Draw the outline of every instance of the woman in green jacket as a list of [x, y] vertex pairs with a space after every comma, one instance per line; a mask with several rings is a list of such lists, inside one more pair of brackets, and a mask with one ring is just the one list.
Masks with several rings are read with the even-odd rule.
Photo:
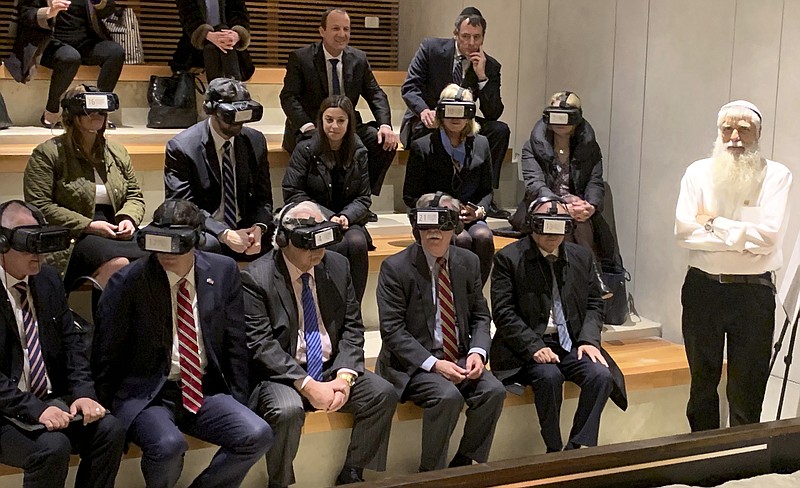
[[[53, 255], [51, 259], [65, 276], [65, 284], [68, 290], [72, 289], [76, 279], [86, 275], [94, 277], [103, 287], [112, 274], [135, 259], [144, 255], [132, 238], [137, 226], [142, 220], [145, 210], [143, 195], [126, 149], [120, 145], [105, 139], [107, 112], [74, 108], [82, 103], [64, 103], [63, 123], [65, 132], [39, 145], [33, 150], [24, 173], [23, 186], [25, 200], [39, 208], [50, 224], [65, 226], [71, 230], [75, 243], [70, 249]], [[98, 91], [95, 87], [81, 85], [67, 92], [64, 99], [85, 100], [84, 93]]]

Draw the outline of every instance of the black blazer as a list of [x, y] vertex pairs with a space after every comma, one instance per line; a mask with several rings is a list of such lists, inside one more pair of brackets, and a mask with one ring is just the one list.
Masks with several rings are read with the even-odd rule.
[[[184, 32], [183, 36], [188, 36], [193, 48], [203, 50], [206, 36], [210, 31], [214, 31], [216, 26], [212, 26], [206, 23], [207, 10], [205, 0], [175, 0], [178, 10], [179, 18]], [[239, 33], [240, 41], [233, 47], [237, 50], [244, 50], [250, 43], [250, 25], [248, 12], [244, 0], [219, 0], [220, 24]]]
[[[524, 364], [533, 361], [533, 354], [546, 346], [543, 340], [550, 314], [552, 278], [547, 261], [529, 236], [507, 246], [495, 255], [491, 284], [492, 314], [496, 330], [491, 349], [492, 371], [499, 379], [504, 380], [516, 374]], [[591, 251], [574, 243], [566, 242], [560, 247], [560, 259], [553, 264], [571, 337], [576, 345], [589, 344], [600, 349], [609, 365], [615, 383], [611, 398], [623, 410], [628, 407], [623, 375], [614, 361], [601, 347], [601, 334], [604, 312], [604, 306], [598, 281], [593, 270], [593, 257]]]
[[[247, 338], [251, 361], [252, 380], [255, 385], [266, 379], [287, 384], [307, 376], [306, 370], [295, 360], [299, 328], [297, 303], [286, 264], [281, 250], [273, 250], [254, 261], [242, 271], [247, 329]], [[352, 283], [347, 259], [336, 252], [326, 252], [322, 262], [314, 268], [320, 312], [323, 324], [330, 338], [332, 347], [332, 358], [324, 364], [323, 377], [331, 379], [340, 368], [348, 368], [360, 374], [364, 372], [364, 329], [359, 305]]]
[[308, 200], [313, 201], [320, 205], [326, 218], [336, 215], [346, 216], [351, 224], [365, 224], [370, 217], [371, 193], [368, 174], [367, 151], [358, 138], [353, 160], [345, 170], [344, 193], [342, 201], [346, 202], [342, 208], [333, 208], [332, 179], [329, 167], [333, 167], [332, 154], [321, 153], [317, 134], [311, 139], [301, 142], [293, 152], [282, 182], [284, 203], [297, 203]]
[[[63, 284], [56, 269], [43, 264], [39, 274], [28, 277], [29, 289], [38, 324], [41, 348], [47, 374], [51, 383], [53, 396], [62, 398], [69, 404], [76, 399], [87, 397], [97, 400], [82, 332], [75, 326], [71, 312], [67, 305]], [[18, 384], [23, 373], [24, 360], [21, 339], [7, 292], [3, 289], [0, 293], [0, 353], [0, 414], [18, 418], [29, 423], [35, 423], [48, 406], [32, 393], [19, 391]], [[0, 419], [0, 425], [6, 422]]]
[[[216, 236], [228, 228], [224, 223], [214, 220], [212, 216], [219, 208], [222, 197], [221, 163], [218, 158], [209, 122], [204, 120], [181, 132], [167, 142], [164, 181], [166, 198], [179, 198], [192, 201], [206, 214], [205, 225], [207, 230]], [[241, 218], [238, 228], [249, 227], [256, 223], [270, 224], [272, 220], [272, 197], [266, 141], [262, 133], [245, 126], [239, 136], [234, 137], [237, 204]]]
[[[328, 87], [327, 68], [321, 41], [297, 49], [289, 54], [283, 88], [280, 94], [281, 105], [287, 117], [283, 142], [283, 147], [290, 152], [294, 149], [300, 128], [307, 123], [316, 123], [316, 117], [323, 100], [329, 96]], [[347, 46], [342, 54], [342, 70], [344, 93], [351, 101], [355, 108], [361, 96], [366, 100], [377, 123], [391, 126], [391, 114], [388, 98], [375, 79], [365, 53], [358, 49]], [[360, 113], [356, 110], [357, 124], [361, 123]]]
[[[137, 260], [114, 275], [102, 295], [98, 308], [93, 357], [98, 394], [125, 426], [129, 425], [162, 388], [169, 373], [173, 341], [172, 304], [168, 278], [154, 253], [148, 257]], [[195, 250], [195, 282], [200, 323], [207, 362], [202, 382], [204, 395], [229, 394], [245, 405], [248, 397], [248, 361], [240, 274], [236, 263], [229, 257]]]
[[[393, 384], [400, 397], [410, 379], [430, 356], [434, 346], [434, 337], [436, 312], [432, 295], [432, 279], [424, 252], [420, 244], [414, 243], [402, 251], [386, 259], [382, 264], [377, 287], [377, 298], [382, 345], [376, 365], [376, 372]], [[488, 352], [490, 347], [490, 326], [491, 318], [487, 304], [482, 292], [479, 261], [473, 252], [450, 245], [449, 251], [449, 268], [456, 311], [459, 346], [459, 352], [464, 356], [471, 348], [481, 348]]]
[[[401, 88], [402, 97], [408, 107], [401, 126], [401, 140], [406, 147], [410, 144], [408, 138], [414, 125], [419, 123], [419, 114], [426, 109], [435, 109], [442, 90], [453, 81], [452, 74], [455, 51], [455, 42], [453, 38], [426, 38], [422, 42], [408, 69], [406, 79]], [[504, 109], [500, 91], [501, 81], [501, 64], [487, 53], [485, 70], [488, 80], [483, 89], [479, 88], [477, 76], [470, 65], [464, 73], [461, 86], [471, 90], [476, 101], [480, 100], [480, 111], [486, 120], [498, 120], [502, 114]]]
[[450, 194], [464, 203], [469, 202], [488, 208], [492, 199], [492, 167], [491, 154], [488, 139], [480, 134], [468, 137], [465, 142], [466, 156], [466, 163], [457, 176], [451, 158], [446, 151], [441, 140], [440, 131], [437, 130], [411, 142], [411, 149], [407, 164], [403, 189], [403, 199], [408, 207], [413, 208], [418, 198], [424, 194], [440, 191]]

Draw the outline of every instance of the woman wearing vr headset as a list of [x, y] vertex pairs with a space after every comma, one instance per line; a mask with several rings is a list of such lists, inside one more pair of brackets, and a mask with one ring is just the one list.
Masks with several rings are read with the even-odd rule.
[[293, 153], [282, 183], [284, 201], [288, 204], [311, 200], [320, 206], [326, 218], [342, 226], [343, 236], [342, 241], [327, 248], [347, 257], [350, 263], [352, 278], [357, 297], [360, 303], [366, 289], [369, 261], [368, 257], [369, 237], [364, 226], [370, 219], [371, 193], [368, 173], [367, 150], [355, 133], [355, 112], [351, 101], [344, 95], [334, 95], [323, 100], [318, 113], [316, 127], [321, 128], [315, 136], [298, 144]]
[[480, 126], [474, 119], [475, 109], [472, 93], [454, 84], [449, 84], [441, 93], [436, 115], [439, 130], [413, 141], [406, 169], [403, 198], [407, 206], [413, 208], [418, 198], [424, 194], [442, 192], [453, 196], [462, 202], [460, 217], [466, 230], [455, 236], [455, 245], [471, 250], [480, 258], [482, 283], [486, 282], [490, 274], [494, 252], [493, 233], [485, 222], [486, 211], [492, 200], [492, 170], [490, 146], [487, 138], [479, 134]]
[[126, 149], [122, 146], [104, 138], [108, 111], [91, 108], [101, 106], [113, 110], [116, 98], [114, 94], [97, 92], [96, 87], [80, 85], [65, 94], [63, 121], [65, 132], [37, 146], [32, 152], [24, 173], [23, 188], [25, 200], [40, 209], [50, 224], [67, 227], [76, 241], [70, 249], [52, 255], [53, 262], [65, 276], [66, 290], [72, 289], [76, 279], [85, 276], [92, 276], [104, 287], [112, 274], [132, 260], [144, 255], [132, 238], [137, 226], [142, 220], [145, 210], [143, 195]]
[[577, 222], [570, 240], [593, 250], [598, 260], [616, 261], [617, 248], [613, 234], [601, 215], [605, 193], [602, 155], [592, 127], [582, 116], [581, 100], [576, 94], [566, 90], [552, 94], [549, 105], [544, 109], [542, 118], [535, 125], [522, 150], [522, 173], [526, 190], [525, 198], [510, 221], [516, 230], [522, 229], [528, 205], [539, 197], [560, 196], [567, 203], [570, 214]]
[[[46, 106], [39, 122], [46, 128], [57, 128], [60, 98], [68, 89], [81, 65], [101, 66], [97, 82], [102, 92], [113, 91], [121, 73], [125, 57], [124, 47], [112, 40], [110, 34], [101, 20], [115, 10], [115, 0], [20, 0], [16, 2], [19, 18], [13, 55], [19, 61], [12, 73], [17, 81], [24, 82], [30, 78], [34, 61], [53, 70]], [[37, 52], [32, 58], [24, 52], [32, 49]]]

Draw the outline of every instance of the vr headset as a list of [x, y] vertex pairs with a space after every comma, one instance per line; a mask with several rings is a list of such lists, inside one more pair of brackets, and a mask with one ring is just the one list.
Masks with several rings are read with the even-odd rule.
[[463, 230], [463, 223], [460, 219], [459, 212], [450, 208], [440, 206], [440, 201], [444, 194], [438, 191], [428, 207], [421, 207], [410, 209], [408, 213], [409, 220], [414, 230], [423, 230], [438, 229], [444, 231], [449, 231], [453, 230], [457, 234]]
[[[306, 218], [290, 218], [283, 222], [281, 222], [276, 235], [276, 241], [279, 247], [285, 247], [290, 242], [299, 249], [312, 250], [324, 248], [342, 241], [342, 235], [341, 226], [337, 223], [328, 221], [316, 222], [315, 217], [308, 217]], [[286, 229], [286, 225], [292, 226], [292, 229]]]
[[565, 91], [560, 98], [558, 106], [548, 106], [543, 111], [543, 120], [546, 124], [553, 125], [566, 125], [577, 126], [582, 120], [582, 109], [567, 105], [567, 99], [574, 92]]
[[87, 92], [79, 94], [73, 97], [62, 99], [61, 106], [67, 113], [77, 116], [84, 115], [88, 115], [91, 113], [106, 113], [115, 111], [119, 109], [119, 99], [116, 93], [89, 91], [87, 87]]
[[70, 238], [68, 229], [64, 227], [51, 225], [28, 225], [9, 229], [5, 228], [0, 229], [0, 252], [6, 252], [11, 248], [24, 253], [41, 254], [50, 253], [67, 249], [70, 245]]
[[[569, 214], [558, 214], [558, 205], [566, 205], [560, 198], [554, 197], [541, 197], [530, 204], [528, 211], [528, 225], [533, 233], [543, 235], [567, 235], [573, 232], [575, 225], [574, 219]], [[534, 209], [546, 203], [550, 203], [549, 207], [545, 210], [534, 213]]]
[[231, 125], [235, 124], [255, 122], [261, 120], [263, 113], [263, 106], [257, 102], [250, 99], [245, 101], [223, 102], [212, 102], [214, 107], [210, 113], [215, 113], [227, 124]]
[[474, 119], [476, 114], [476, 104], [472, 101], [463, 99], [464, 88], [460, 87], [454, 98], [448, 98], [439, 100], [436, 109], [436, 114], [439, 119]]
[[136, 234], [136, 241], [139, 248], [145, 251], [172, 254], [186, 254], [198, 245], [200, 238], [200, 231], [198, 228], [186, 225], [165, 225], [151, 224], [138, 230]]

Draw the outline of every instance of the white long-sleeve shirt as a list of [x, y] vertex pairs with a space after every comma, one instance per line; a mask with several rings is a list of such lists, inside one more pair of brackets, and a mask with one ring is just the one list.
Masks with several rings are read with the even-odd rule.
[[766, 160], [765, 176], [759, 196], [752, 206], [742, 206], [741, 211], [741, 220], [733, 220], [722, 216], [714, 218], [711, 231], [707, 231], [702, 224], [697, 222], [697, 215], [712, 214], [705, 209], [715, 208], [712, 173], [713, 159], [707, 158], [693, 163], [688, 167], [682, 180], [677, 206], [674, 232], [679, 245], [690, 250], [689, 265], [712, 274], [758, 274], [779, 269], [783, 263], [781, 247], [787, 219], [787, 207], [792, 175], [787, 167], [775, 161]]

